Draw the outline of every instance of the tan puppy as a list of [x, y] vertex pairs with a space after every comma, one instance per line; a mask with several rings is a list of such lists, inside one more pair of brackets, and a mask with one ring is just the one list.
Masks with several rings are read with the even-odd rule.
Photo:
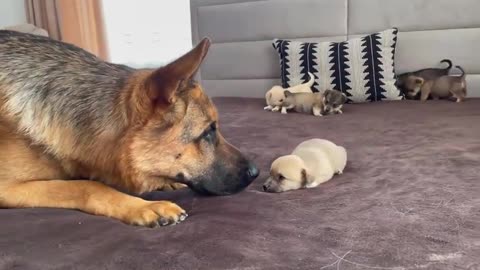
[[330, 141], [322, 139], [312, 139], [303, 142], [295, 148], [292, 154], [280, 157], [272, 163], [270, 171], [270, 176], [263, 186], [264, 191], [275, 193], [305, 188], [312, 188], [317, 186], [322, 183], [329, 181], [335, 174], [342, 174], [347, 162], [347, 153], [344, 147], [338, 146]]
[[312, 93], [311, 87], [312, 87], [315, 81], [315, 78], [313, 74], [309, 72], [310, 80], [306, 83], [290, 87], [285, 89], [280, 86], [274, 86], [266, 93], [265, 97], [267, 106], [263, 108], [265, 110], [276, 111], [280, 111], [285, 97], [284, 92], [287, 90], [293, 93]]
[[415, 89], [421, 92], [421, 101], [426, 101], [430, 95], [433, 99], [448, 98], [452, 97], [456, 98], [456, 102], [462, 102], [465, 98], [467, 94], [466, 86], [465, 71], [460, 66], [456, 66], [462, 73], [460, 76], [446, 75], [439, 77], [434, 80], [426, 80], [420, 77], [416, 77], [414, 81], [415, 81], [416, 85]]

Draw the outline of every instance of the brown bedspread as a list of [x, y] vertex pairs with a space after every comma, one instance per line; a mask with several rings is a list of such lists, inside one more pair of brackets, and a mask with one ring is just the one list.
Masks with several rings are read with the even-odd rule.
[[[169, 193], [148, 193], [147, 198], [172, 199], [187, 210], [191, 216], [183, 223], [172, 227], [153, 229], [128, 226], [111, 219], [84, 214], [76, 211], [53, 209], [0, 209], [0, 269], [209, 269], [463, 269], [480, 270], [480, 100], [469, 100], [462, 105], [444, 101], [418, 102], [384, 102], [346, 106], [343, 115], [318, 118], [307, 115], [263, 112], [263, 100], [222, 98], [214, 100], [220, 110], [222, 132], [234, 144], [254, 158], [262, 170], [261, 176], [245, 192], [229, 197], [199, 197], [186, 190]], [[350, 160], [344, 174], [314, 189], [277, 194], [259, 192], [272, 160], [279, 155], [289, 153], [299, 142], [314, 137], [326, 138], [346, 147]]]

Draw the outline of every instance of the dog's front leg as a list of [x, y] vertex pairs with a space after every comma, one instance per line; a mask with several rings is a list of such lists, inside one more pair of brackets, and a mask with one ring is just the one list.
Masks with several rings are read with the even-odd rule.
[[271, 111], [274, 112], [276, 112], [280, 110], [280, 106], [276, 106], [274, 107], [273, 107]]
[[267, 105], [269, 106], [264, 107], [264, 110], [271, 111], [272, 111], [273, 107], [271, 105]]
[[92, 214], [110, 217], [120, 220], [128, 224], [152, 227], [160, 225], [166, 225], [175, 224], [185, 219], [187, 215], [184, 210], [172, 202], [164, 201], [148, 201], [122, 193], [101, 183], [87, 180], [74, 180], [70, 181], [58, 180], [48, 180], [44, 181], [8, 182], [0, 182], [0, 207], [14, 208], [35, 207], [63, 208], [76, 209]]
[[283, 114], [287, 114], [287, 107], [282, 107], [281, 112]]

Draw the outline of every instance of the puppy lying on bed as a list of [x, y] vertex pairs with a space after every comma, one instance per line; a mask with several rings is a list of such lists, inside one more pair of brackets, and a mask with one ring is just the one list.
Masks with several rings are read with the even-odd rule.
[[284, 92], [288, 91], [292, 93], [312, 93], [311, 87], [313, 86], [315, 79], [314, 75], [308, 72], [310, 79], [307, 83], [301, 84], [285, 89], [280, 86], [274, 86], [266, 93], [265, 97], [267, 105], [263, 110], [277, 111], [281, 110], [282, 103], [285, 97]]
[[337, 90], [326, 90], [322, 93], [319, 92], [315, 93], [292, 93], [289, 91], [285, 91], [285, 98], [282, 104], [282, 109], [281, 113], [286, 114], [288, 109], [292, 109], [297, 112], [313, 114], [315, 116], [322, 116], [328, 114], [339, 114], [343, 113], [342, 109], [343, 105], [347, 100], [346, 95], [341, 92]]
[[338, 146], [330, 141], [322, 139], [313, 139], [302, 142], [298, 145], [290, 155], [280, 157], [271, 164], [270, 175], [263, 186], [264, 191], [275, 193], [305, 188], [312, 188], [317, 186], [322, 183], [329, 181], [335, 174], [342, 174], [347, 162], [347, 153], [344, 147]]

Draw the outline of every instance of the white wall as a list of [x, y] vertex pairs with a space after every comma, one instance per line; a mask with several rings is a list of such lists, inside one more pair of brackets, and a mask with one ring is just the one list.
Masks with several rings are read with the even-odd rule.
[[107, 36], [110, 59], [112, 62], [125, 64], [135, 67], [158, 67], [178, 57], [192, 48], [190, 9], [190, 0], [134, 0], [127, 1], [111, 0], [103, 0], [103, 8], [106, 25]]
[[0, 28], [15, 25], [27, 23], [26, 13], [25, 8], [25, 4], [23, 0], [0, 0]]

